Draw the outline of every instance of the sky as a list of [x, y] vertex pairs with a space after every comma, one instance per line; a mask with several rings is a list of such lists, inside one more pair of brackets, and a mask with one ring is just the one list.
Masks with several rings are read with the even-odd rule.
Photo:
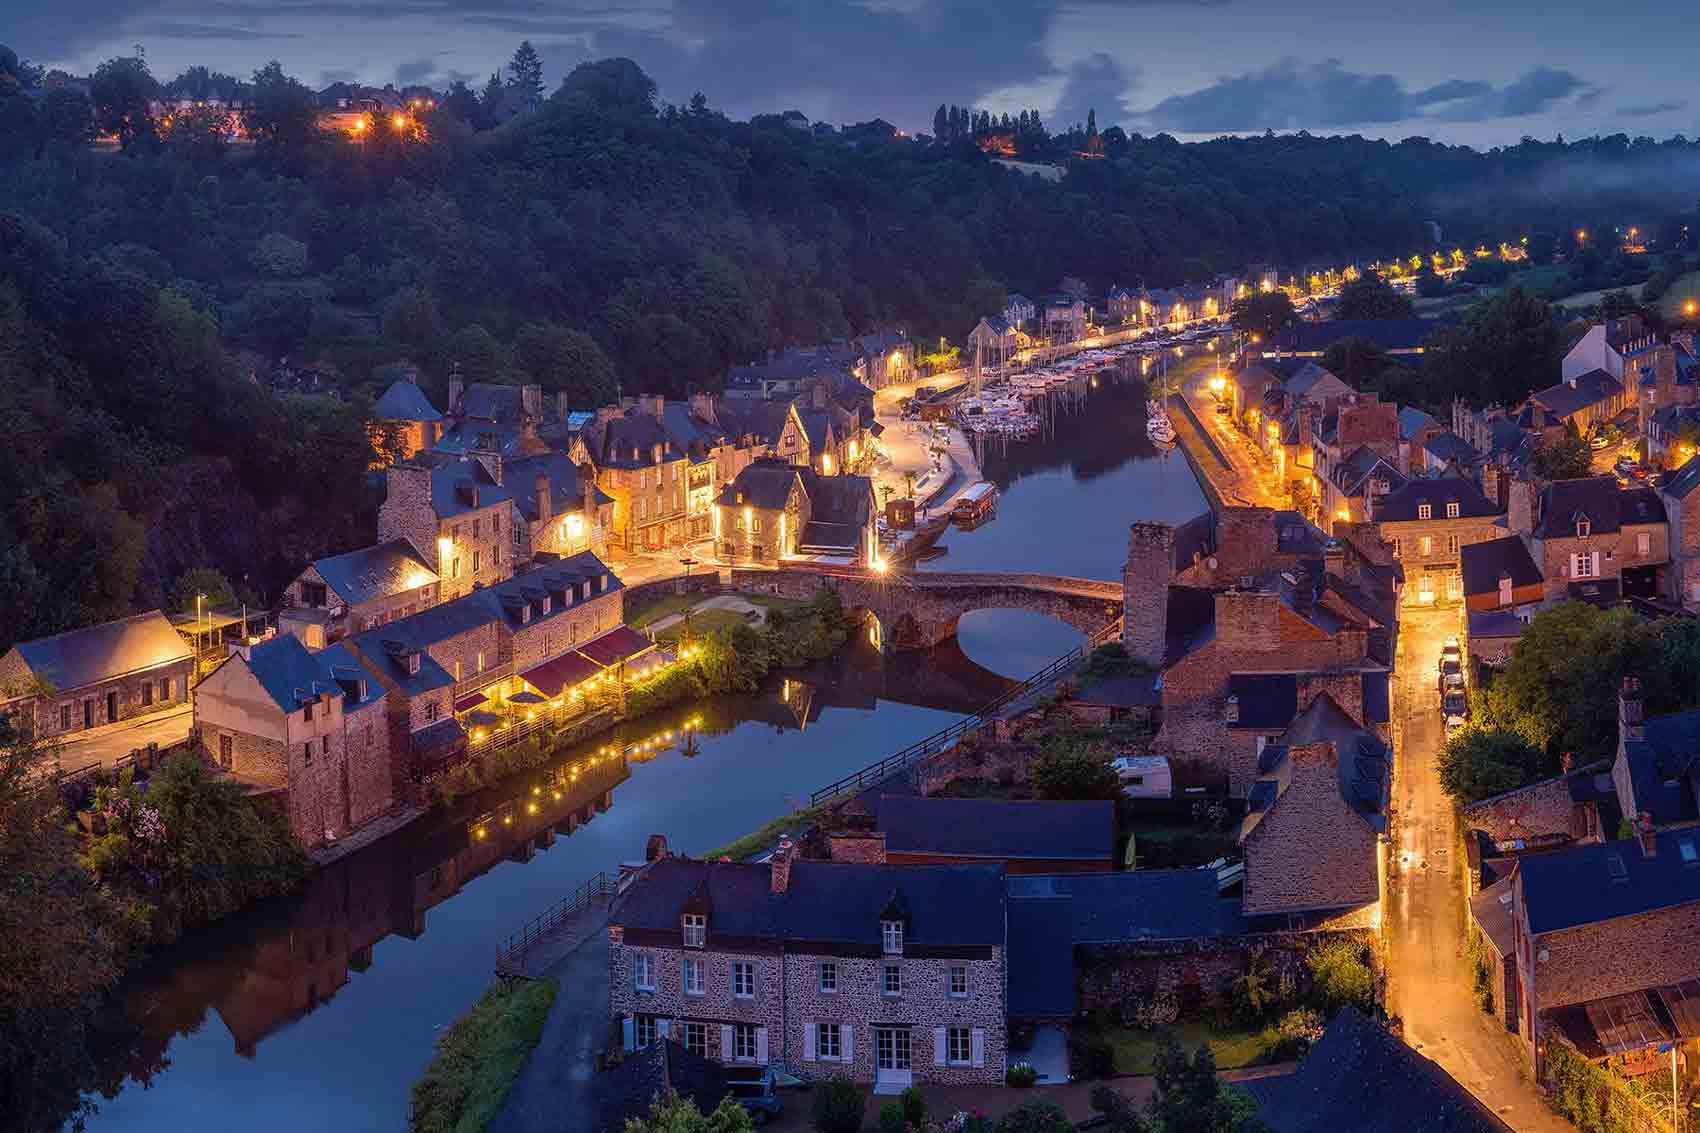
[[1514, 143], [1521, 137], [1700, 134], [1700, 100], [1682, 5], [1673, 0], [1620, 0], [1606, 10], [1595, 0], [1388, 0], [1370, 4], [1333, 0], [717, 0], [1, 0], [0, 38], [27, 60], [80, 73], [140, 43], [155, 75], [165, 80], [192, 63], [244, 77], [271, 59], [315, 88], [337, 81], [445, 84], [459, 77], [478, 87], [527, 38], [542, 53], [550, 86], [580, 61], [614, 55], [634, 58], [660, 85], [663, 100], [683, 103], [697, 90], [732, 117], [794, 109], [836, 125], [882, 117], [911, 132], [927, 132], [940, 102], [1000, 111], [1037, 108], [1053, 130], [1081, 121], [1095, 108], [1098, 126], [1192, 138], [1275, 129], [1399, 138], [1415, 135], [1481, 147]]

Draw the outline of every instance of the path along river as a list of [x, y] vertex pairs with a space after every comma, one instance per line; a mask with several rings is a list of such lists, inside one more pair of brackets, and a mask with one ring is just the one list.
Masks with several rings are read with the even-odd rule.
[[[739, 836], [803, 800], [810, 791], [931, 733], [1080, 642], [1063, 624], [1019, 611], [985, 611], [963, 618], [958, 641], [924, 653], [883, 657], [861, 641], [812, 669], [777, 675], [756, 695], [685, 706], [562, 753], [562, 773], [525, 777], [427, 817], [317, 874], [302, 894], [237, 916], [187, 939], [125, 985], [111, 1040], [98, 1051], [112, 1092], [88, 1124], [92, 1130], [390, 1133], [405, 1127], [409, 1086], [429, 1059], [436, 1035], [477, 997], [490, 977], [497, 940], [599, 871], [642, 856], [646, 835], [663, 832], [680, 851], [701, 852]], [[1144, 387], [1105, 378], [1080, 410], [1059, 414], [1049, 436], [987, 449], [982, 470], [1001, 490], [996, 518], [971, 532], [949, 532], [939, 569], [1035, 571], [1104, 579], [1120, 578], [1128, 524], [1139, 519], [1186, 520], [1206, 506], [1182, 454], [1156, 457], [1144, 439]], [[646, 761], [590, 760], [607, 744], [633, 742], [702, 717], [699, 753], [663, 750]]]

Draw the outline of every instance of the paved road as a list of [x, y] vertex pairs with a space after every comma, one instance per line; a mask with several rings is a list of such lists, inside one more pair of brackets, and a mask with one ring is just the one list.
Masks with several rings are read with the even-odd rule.
[[1233, 471], [1223, 470], [1218, 462], [1201, 458], [1198, 464], [1205, 470], [1217, 492], [1232, 505], [1283, 508], [1288, 506], [1286, 487], [1277, 482], [1271, 462], [1248, 438], [1229, 422], [1228, 416], [1216, 413], [1217, 400], [1208, 390], [1208, 380], [1219, 371], [1219, 359], [1212, 357], [1189, 358], [1175, 368], [1181, 371], [1180, 391], [1221, 450], [1234, 465]]
[[97, 761], [106, 766], [135, 749], [146, 747], [151, 741], [163, 749], [187, 739], [192, 723], [192, 713], [188, 705], [179, 709], [157, 715], [136, 723], [102, 731], [88, 738], [72, 740], [62, 744], [59, 758], [60, 766], [67, 772], [77, 770]]
[[499, 1115], [488, 1125], [488, 1133], [555, 1133], [568, 1129], [587, 1129], [600, 1104], [594, 1067], [595, 1053], [605, 1049], [610, 1035], [609, 950], [606, 931], [591, 931], [574, 951], [545, 973], [559, 982], [560, 989], [538, 1044], [510, 1092]]
[[1405, 1041], [1448, 1071], [1520, 1133], [1561, 1133], [1574, 1128], [1551, 1111], [1527, 1074], [1513, 1037], [1479, 1007], [1472, 990], [1472, 975], [1463, 954], [1463, 877], [1457, 855], [1451, 806], [1438, 781], [1434, 759], [1444, 735], [1435, 701], [1434, 676], [1442, 642], [1459, 631], [1456, 610], [1402, 610], [1395, 701], [1398, 718], [1397, 835], [1386, 913], [1389, 948], [1388, 1012], [1403, 1019]]

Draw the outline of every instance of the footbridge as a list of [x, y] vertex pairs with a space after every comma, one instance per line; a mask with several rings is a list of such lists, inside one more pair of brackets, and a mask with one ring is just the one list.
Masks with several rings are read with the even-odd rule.
[[733, 589], [805, 600], [824, 588], [836, 592], [847, 613], [865, 612], [877, 620], [880, 644], [888, 650], [926, 649], [954, 637], [963, 614], [985, 609], [1021, 609], [1045, 614], [1091, 636], [1123, 616], [1123, 588], [1122, 583], [1042, 574], [987, 572], [878, 573], [864, 570], [795, 568], [774, 571], [734, 570]]

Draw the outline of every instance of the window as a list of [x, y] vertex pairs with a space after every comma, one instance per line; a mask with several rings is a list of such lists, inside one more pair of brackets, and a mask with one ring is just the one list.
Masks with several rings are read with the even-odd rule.
[[684, 1044], [687, 1051], [700, 1057], [706, 1057], [707, 1053], [706, 1034], [706, 1024], [695, 1022], [685, 1022], [684, 1027]]
[[321, 754], [328, 756], [329, 752], [329, 741], [330, 737], [328, 735], [321, 738]]
[[454, 542], [459, 543], [462, 537], [462, 525], [456, 523], [452, 528], [452, 538]]
[[153, 690], [151, 682], [144, 681], [140, 688], [140, 695], [141, 705], [145, 707], [151, 705], [153, 698]]
[[478, 540], [481, 536], [481, 531], [482, 523], [481, 518], [476, 517], [472, 522], [472, 535], [474, 540]]
[[501, 561], [501, 548], [499, 544], [491, 546], [493, 566], [499, 566]]
[[430, 701], [425, 706], [425, 715], [427, 722], [435, 722], [438, 717], [438, 705], [436, 701]]
[[1513, 598], [1513, 580], [1507, 576], [1499, 579], [1498, 589], [1500, 605], [1511, 605]]
[[1641, 532], [1636, 534], [1636, 552], [1638, 556], [1648, 556], [1651, 552], [1651, 540], [1650, 533], [1646, 532]]
[[1577, 537], [1588, 537], [1591, 533], [1591, 521], [1585, 518], [1578, 518], [1575, 522], [1575, 533]]
[[304, 765], [310, 765], [312, 760], [312, 747], [311, 740], [303, 744], [303, 761]]
[[1571, 575], [1576, 578], [1590, 578], [1598, 576], [1595, 554], [1584, 553], [1571, 556]]
[[882, 941], [882, 950], [887, 954], [900, 954], [903, 949], [903, 925], [901, 921], [889, 921], [881, 921]]
[[656, 1038], [656, 1019], [652, 1016], [639, 1015], [635, 1017], [634, 1036], [635, 1045], [639, 1048], [644, 1048], [653, 1044]]
[[1427, 520], [1432, 518], [1432, 505], [1425, 503], [1419, 503], [1417, 511], [1419, 520]]
[[634, 987], [641, 991], [655, 991], [654, 972], [654, 958], [647, 954], [639, 953], [634, 960]]
[[821, 1060], [842, 1060], [842, 1037], [840, 1025], [835, 1023], [823, 1023], [818, 1026], [817, 1043], [817, 1057]]
[[686, 947], [701, 948], [705, 945], [706, 925], [706, 917], [701, 914], [685, 914], [682, 918], [683, 941]]
[[837, 967], [835, 962], [823, 962], [820, 964], [818, 986], [820, 993], [833, 994], [838, 991]]
[[455, 556], [452, 560], [451, 565], [451, 578], [458, 580], [461, 576], [461, 560], [459, 556]]
[[701, 958], [686, 958], [684, 962], [684, 992], [688, 995], [704, 995], [706, 991], [706, 984], [705, 961]]
[[949, 968], [948, 993], [951, 997], [964, 998], [968, 995], [968, 970], [966, 965], [954, 965]]
[[753, 517], [751, 523], [751, 530], [753, 534], [761, 534], [762, 530], [762, 521], [760, 517]]
[[520, 547], [522, 544], [522, 529], [516, 525], [512, 530], [512, 542], [515, 547]]
[[894, 963], [883, 964], [881, 994], [885, 996], [900, 996], [902, 991], [901, 967]]
[[59, 727], [61, 731], [67, 731], [71, 729], [72, 711], [72, 706], [69, 703], [60, 705], [59, 720]]
[[476, 652], [476, 672], [481, 675], [485, 669], [485, 656], [482, 650]]
[[174, 684], [173, 679], [168, 677], [161, 680], [161, 698], [162, 702], [170, 701], [173, 697]]
[[1419, 544], [1419, 552], [1421, 556], [1426, 557], [1432, 553], [1432, 546], [1433, 542], [1432, 537], [1427, 535], [1420, 537]]
[[309, 702], [304, 705], [303, 712], [303, 716], [304, 722], [311, 722], [313, 717], [313, 703]]
[[732, 965], [732, 973], [733, 995], [738, 998], [753, 998], [754, 992], [754, 966], [752, 961], [734, 961]]
[[754, 1061], [757, 1056], [757, 1027], [750, 1024], [734, 1024], [733, 1029], [733, 1042], [732, 1059], [740, 1061]]
[[1459, 547], [1457, 535], [1452, 534], [1447, 536], [1447, 553], [1450, 555], [1457, 555]]
[[478, 573], [480, 569], [480, 552], [476, 549], [472, 551], [471, 562], [471, 569], [474, 574]]
[[1460, 504], [1456, 501], [1449, 501], [1446, 505], [1446, 518], [1453, 519], [1460, 517]]
[[1392, 553], [1395, 558], [1403, 558], [1402, 538], [1394, 538], [1392, 541]]
[[229, 769], [233, 763], [233, 737], [228, 734], [221, 734], [219, 738], [219, 760], [222, 767]]
[[949, 1027], [947, 1031], [947, 1061], [954, 1065], [967, 1065], [971, 1060], [972, 1049], [970, 1029], [965, 1027]]

